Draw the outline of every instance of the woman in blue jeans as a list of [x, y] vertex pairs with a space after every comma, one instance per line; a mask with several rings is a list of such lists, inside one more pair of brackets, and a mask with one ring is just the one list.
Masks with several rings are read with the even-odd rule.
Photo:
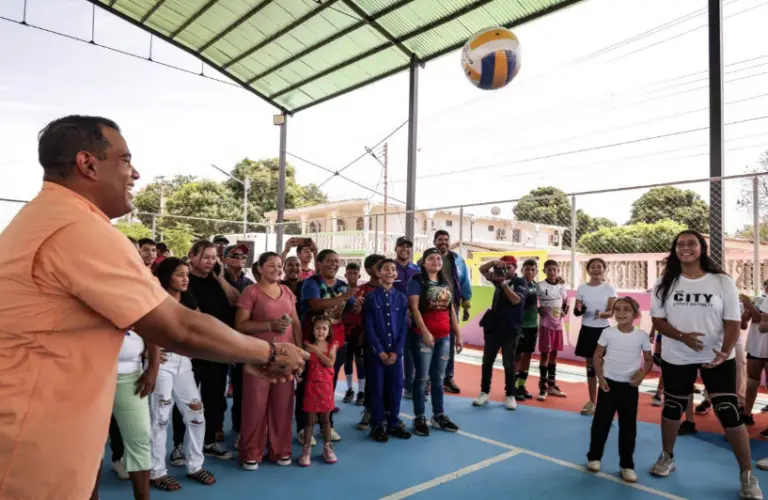
[[409, 333], [408, 339], [413, 355], [416, 374], [413, 389], [413, 401], [415, 417], [414, 430], [417, 435], [426, 436], [430, 434], [425, 415], [425, 392], [427, 380], [431, 382], [431, 394], [433, 414], [431, 422], [433, 427], [455, 433], [459, 427], [445, 415], [443, 405], [444, 401], [443, 382], [451, 348], [450, 335], [452, 330], [456, 333], [455, 352], [462, 352], [462, 343], [457, 316], [452, 305], [452, 295], [442, 272], [442, 256], [436, 248], [430, 248], [423, 255], [420, 273], [412, 277], [408, 284], [407, 292], [413, 328]]

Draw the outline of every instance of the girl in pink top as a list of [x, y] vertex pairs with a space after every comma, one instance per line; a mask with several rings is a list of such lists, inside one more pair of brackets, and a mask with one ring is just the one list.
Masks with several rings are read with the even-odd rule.
[[[268, 445], [268, 458], [282, 466], [291, 464], [292, 419], [294, 400], [293, 381], [271, 383], [267, 380], [245, 372], [243, 378], [243, 392], [241, 430], [239, 453], [241, 466], [247, 470], [256, 470], [263, 459], [264, 451]], [[238, 331], [271, 342], [285, 342], [301, 344], [301, 329], [295, 306], [296, 298], [288, 287], [279, 283], [283, 273], [280, 256], [272, 251], [261, 254], [257, 264], [261, 278], [257, 283], [246, 288], [239, 298], [234, 326]]]

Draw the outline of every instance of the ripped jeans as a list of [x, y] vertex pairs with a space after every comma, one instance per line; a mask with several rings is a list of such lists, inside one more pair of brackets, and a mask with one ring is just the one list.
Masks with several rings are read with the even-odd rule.
[[168, 361], [160, 366], [155, 388], [150, 397], [150, 405], [152, 421], [152, 469], [149, 477], [153, 480], [167, 475], [166, 457], [167, 453], [167, 433], [174, 401], [182, 415], [186, 426], [184, 451], [187, 474], [194, 474], [201, 469], [204, 461], [203, 448], [206, 427], [203, 407], [189, 357], [168, 352]]
[[409, 330], [408, 339], [411, 350], [415, 367], [415, 374], [413, 386], [413, 404], [415, 417], [425, 416], [425, 393], [427, 380], [431, 382], [431, 395], [433, 415], [438, 416], [444, 414], [444, 403], [443, 382], [449, 359], [450, 337], [435, 339], [434, 347], [426, 346], [421, 335]]

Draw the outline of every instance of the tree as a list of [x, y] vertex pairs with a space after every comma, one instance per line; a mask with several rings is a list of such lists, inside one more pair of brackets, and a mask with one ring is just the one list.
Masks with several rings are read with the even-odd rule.
[[181, 257], [188, 255], [190, 249], [196, 238], [193, 233], [193, 229], [190, 225], [182, 223], [176, 223], [174, 226], [163, 229], [162, 240], [168, 247], [174, 256]]
[[[753, 237], [754, 233], [754, 229], [752, 225], [745, 225], [743, 228], [735, 233], [735, 237], [740, 238], [751, 241], [754, 241]], [[768, 224], [764, 223], [760, 223], [759, 227], [760, 243], [768, 242]]]
[[534, 189], [528, 194], [522, 197], [515, 206], [513, 210], [516, 220], [559, 226], [570, 227], [571, 223], [571, 204], [568, 198], [564, 192], [556, 188], [549, 186]]
[[635, 224], [641, 222], [652, 224], [666, 219], [678, 222], [688, 228], [704, 233], [709, 233], [709, 207], [698, 194], [690, 190], [683, 190], [670, 186], [654, 188], [644, 194], [633, 203], [629, 224]]
[[[753, 206], [754, 181], [751, 177], [742, 181], [742, 186], [741, 193], [737, 202], [738, 207], [751, 211]], [[761, 218], [765, 218], [768, 213], [768, 176], [762, 176], [756, 177], [758, 186], [758, 207]], [[762, 153], [755, 167], [746, 169], [746, 173], [768, 173], [768, 151]]]
[[[249, 221], [264, 221], [264, 213], [276, 210], [277, 206], [277, 191], [279, 176], [279, 163], [277, 158], [254, 161], [246, 158], [236, 164], [231, 172], [232, 176], [238, 179], [250, 178], [250, 186], [248, 199], [249, 205]], [[295, 168], [289, 164], [286, 164], [286, 171], [285, 208], [292, 208], [319, 204], [328, 202], [327, 196], [314, 184], [302, 186], [297, 183], [295, 177]], [[230, 190], [235, 199], [242, 203], [244, 186], [239, 182], [230, 179], [225, 182], [226, 187]]]
[[653, 223], [641, 222], [624, 226], [610, 227], [604, 227], [594, 232], [583, 235], [578, 242], [579, 250], [588, 253], [654, 253], [667, 252], [674, 238], [680, 231], [685, 230], [686, 226], [676, 221], [666, 219]]
[[152, 182], [139, 191], [134, 198], [133, 203], [135, 211], [140, 213], [137, 216], [145, 226], [151, 227], [152, 223], [152, 215], [141, 215], [143, 214], [161, 214], [161, 200], [164, 196], [165, 201], [183, 186], [195, 180], [195, 176], [178, 175], [170, 179], [165, 179], [165, 177], [158, 177]]
[[[218, 219], [214, 220], [182, 219], [170, 217], [163, 217], [164, 228], [173, 226], [164, 226], [169, 223], [175, 225], [181, 223], [188, 225], [198, 238], [209, 238], [219, 233], [242, 232], [242, 223], [234, 222], [242, 218], [242, 204], [235, 199], [230, 191], [221, 183], [209, 180], [189, 182], [185, 184], [168, 198], [166, 204], [166, 209], [169, 214], [206, 219]], [[233, 221], [232, 223], [221, 221]]]
[[124, 234], [137, 240], [144, 238], [152, 238], [152, 233], [151, 229], [147, 227], [140, 222], [129, 222], [120, 220], [116, 224], [116, 228]]

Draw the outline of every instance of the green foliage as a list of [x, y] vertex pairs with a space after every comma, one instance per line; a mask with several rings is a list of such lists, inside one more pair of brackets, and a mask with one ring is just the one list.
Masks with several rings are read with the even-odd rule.
[[[753, 234], [754, 236], [754, 229], [752, 225], [745, 225], [742, 229], [736, 232], [735, 237], [745, 239], [750, 241], [754, 241]], [[760, 242], [763, 243], [768, 242], [768, 224], [762, 222], [759, 226], [759, 232]]]
[[178, 223], [173, 227], [164, 228], [162, 236], [162, 240], [168, 247], [174, 256], [181, 257], [188, 255], [190, 249], [196, 238], [194, 237], [192, 228], [189, 224]]
[[152, 234], [151, 229], [147, 227], [140, 222], [129, 222], [120, 220], [116, 224], [116, 228], [124, 234], [137, 240], [144, 238], [151, 238]]
[[666, 219], [676, 221], [690, 228], [706, 234], [709, 230], [709, 207], [698, 194], [690, 190], [683, 190], [670, 186], [651, 189], [633, 203], [629, 223], [634, 224], [639, 222], [654, 223]]
[[667, 252], [675, 236], [681, 231], [687, 228], [684, 224], [666, 219], [653, 223], [638, 222], [639, 223], [615, 227], [603, 227], [596, 231], [583, 235], [578, 241], [578, 250], [589, 253], [648, 253]]
[[564, 192], [556, 188], [549, 186], [534, 189], [528, 194], [522, 197], [515, 206], [513, 212], [517, 220], [550, 225], [569, 227], [571, 224], [571, 205], [570, 201]]

